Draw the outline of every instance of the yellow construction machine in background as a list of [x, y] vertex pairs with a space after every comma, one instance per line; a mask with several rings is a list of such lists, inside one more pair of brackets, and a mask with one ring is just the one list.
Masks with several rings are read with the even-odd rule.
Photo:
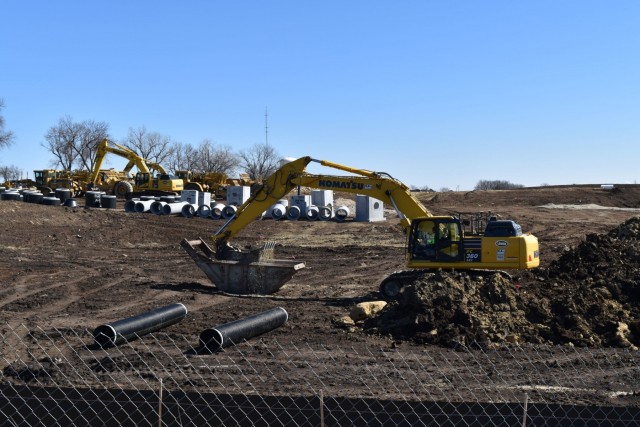
[[[98, 147], [94, 168], [90, 175], [88, 184], [90, 188], [100, 188], [100, 178], [105, 178], [114, 182], [113, 187], [113, 194], [120, 197], [131, 197], [141, 195], [178, 195], [184, 189], [182, 179], [169, 175], [161, 165], [147, 160], [128, 148], [104, 139]], [[129, 180], [102, 174], [101, 166], [107, 153], [111, 153], [124, 158], [129, 161], [122, 173], [128, 175], [129, 171], [136, 165], [138, 171], [132, 181]], [[157, 177], [152, 174], [151, 169], [158, 172]]]

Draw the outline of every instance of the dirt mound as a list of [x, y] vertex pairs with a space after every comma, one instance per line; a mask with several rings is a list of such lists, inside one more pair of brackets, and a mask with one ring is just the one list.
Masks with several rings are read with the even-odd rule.
[[390, 334], [399, 339], [409, 339], [416, 342], [446, 345], [499, 342], [521, 342], [626, 347], [640, 346], [640, 218], [635, 217], [603, 235], [591, 234], [575, 248], [569, 249], [547, 269], [524, 273], [515, 280], [499, 273], [481, 276], [458, 272], [421, 273], [412, 285], [405, 286], [399, 299], [366, 325], [366, 329]]

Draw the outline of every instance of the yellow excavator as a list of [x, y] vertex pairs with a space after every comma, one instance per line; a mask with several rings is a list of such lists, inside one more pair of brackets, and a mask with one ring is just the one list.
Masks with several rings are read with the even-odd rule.
[[[214, 249], [201, 240], [182, 240], [182, 246], [197, 264], [220, 290], [232, 293], [273, 293], [305, 265], [295, 261], [273, 259], [273, 246], [254, 251], [240, 251], [229, 245], [229, 241], [271, 206], [298, 186], [368, 195], [394, 207], [407, 237], [406, 252], [406, 266], [410, 271], [393, 273], [380, 284], [380, 293], [387, 299], [396, 298], [403, 286], [415, 276], [410, 273], [416, 269], [436, 269], [440, 268], [474, 270], [530, 269], [540, 265], [538, 239], [530, 234], [523, 234], [520, 226], [512, 220], [489, 220], [484, 231], [473, 234], [465, 233], [464, 225], [458, 216], [434, 216], [414, 197], [407, 186], [385, 173], [353, 168], [322, 160], [315, 160], [310, 157], [303, 157], [285, 164], [266, 180], [254, 195], [238, 208], [235, 215], [222, 226], [213, 237]], [[306, 172], [306, 167], [312, 161], [322, 165], [354, 174], [353, 176], [314, 175]]]
[[[141, 195], [178, 195], [183, 189], [183, 181], [168, 174], [162, 166], [157, 163], [151, 162], [143, 158], [132, 150], [116, 143], [110, 142], [104, 138], [97, 150], [96, 161], [88, 183], [89, 187], [97, 187], [102, 164], [107, 153], [111, 153], [130, 160], [122, 172], [127, 175], [131, 169], [136, 166], [138, 170], [135, 176], [133, 184], [127, 180], [120, 181], [115, 184], [113, 192], [116, 196], [123, 197], [131, 197]], [[157, 170], [159, 173], [155, 178], [149, 169]]]

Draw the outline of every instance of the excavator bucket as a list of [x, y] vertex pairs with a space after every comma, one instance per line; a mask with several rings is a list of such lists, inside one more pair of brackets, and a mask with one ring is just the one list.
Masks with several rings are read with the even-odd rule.
[[297, 271], [305, 267], [303, 262], [281, 259], [273, 259], [273, 244], [257, 250], [245, 252], [233, 252], [224, 260], [216, 259], [216, 252], [201, 239], [197, 240], [182, 239], [181, 245], [206, 275], [220, 291], [235, 294], [272, 294], [281, 288], [284, 284], [290, 280]]

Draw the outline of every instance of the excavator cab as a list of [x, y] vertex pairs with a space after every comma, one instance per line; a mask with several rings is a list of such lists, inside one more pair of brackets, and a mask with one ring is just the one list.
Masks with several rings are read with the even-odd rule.
[[462, 260], [462, 230], [460, 222], [456, 217], [429, 217], [412, 220], [408, 245], [410, 260], [442, 262], [456, 262]]

